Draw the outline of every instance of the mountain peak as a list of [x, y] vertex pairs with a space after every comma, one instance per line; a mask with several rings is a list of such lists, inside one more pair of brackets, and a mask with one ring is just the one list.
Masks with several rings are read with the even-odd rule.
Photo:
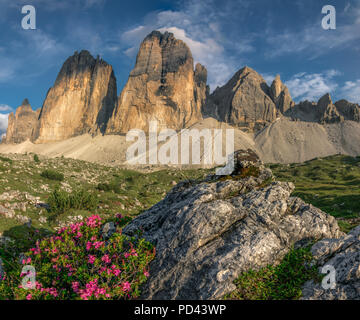
[[123, 133], [133, 128], [148, 130], [149, 119], [157, 119], [160, 126], [180, 130], [186, 125], [192, 124], [202, 118], [201, 113], [202, 106], [206, 93], [206, 84], [207, 72], [205, 68], [199, 64], [194, 68], [194, 62], [190, 49], [182, 40], [176, 39], [172, 33], [168, 32], [152, 31], [141, 43], [134, 68], [131, 72], [127, 83], [119, 99], [118, 105], [107, 129], [107, 133]]
[[22, 103], [23, 106], [28, 105], [30, 105], [29, 100], [26, 98], [25, 98]]
[[295, 105], [288, 89], [282, 82], [279, 74], [277, 74], [271, 85], [270, 90], [270, 95], [274, 102], [278, 110], [283, 114], [289, 109]]
[[325, 107], [331, 104], [333, 104], [331, 97], [329, 93], [327, 93], [321, 97], [318, 102], [318, 104], [320, 107], [323, 106]]

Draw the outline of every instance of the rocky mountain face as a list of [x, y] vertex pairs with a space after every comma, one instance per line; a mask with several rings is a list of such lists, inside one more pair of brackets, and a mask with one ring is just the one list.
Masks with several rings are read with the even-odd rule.
[[66, 60], [53, 86], [48, 93], [39, 114], [37, 114], [25, 105], [20, 107], [16, 114], [10, 114], [7, 136], [3, 142], [8, 143], [20, 143], [28, 139], [38, 144], [65, 140], [69, 138], [87, 133], [92, 135], [105, 134], [124, 134], [133, 128], [148, 131], [149, 120], [158, 120], [158, 130], [165, 128], [179, 130], [190, 126], [209, 116], [219, 121], [233, 125], [246, 132], [257, 132], [267, 126], [274, 123], [277, 118], [283, 115], [289, 119], [324, 124], [340, 123], [346, 120], [360, 121], [360, 106], [343, 100], [333, 103], [328, 93], [316, 103], [306, 101], [295, 105], [287, 88], [278, 75], [269, 87], [260, 74], [248, 67], [241, 68], [223, 87], [216, 89], [210, 96], [207, 84], [207, 69], [199, 63], [194, 67], [194, 61], [189, 48], [183, 41], [176, 39], [172, 33], [153, 31], [142, 42], [136, 59], [136, 63], [120, 96], [117, 97], [116, 79], [112, 67], [100, 58], [95, 58], [87, 51], [77, 52]]
[[22, 103], [22, 105], [18, 107], [15, 113], [10, 113], [8, 121], [8, 126], [6, 136], [3, 140], [4, 143], [20, 143], [25, 141], [29, 139], [32, 135], [33, 131], [36, 126], [38, 121], [39, 111], [33, 111], [29, 102], [26, 98]]
[[148, 121], [157, 120], [159, 126], [178, 130], [190, 125], [202, 119], [201, 109], [206, 97], [207, 70], [199, 64], [194, 68], [193, 58], [189, 48], [183, 41], [175, 39], [172, 33], [154, 31], [145, 38], [141, 45], [137, 56], [135, 68], [131, 72], [127, 83], [122, 92], [117, 106], [110, 120], [106, 133], [125, 133], [132, 129], [148, 130]]
[[188, 181], [180, 183], [172, 189], [163, 200], [136, 218], [123, 229], [124, 234], [136, 236], [138, 229], [143, 230], [143, 236], [156, 246], [156, 257], [150, 267], [150, 277], [145, 285], [142, 298], [147, 299], [219, 299], [235, 289], [234, 280], [242, 273], [250, 269], [257, 270], [270, 264], [275, 264], [280, 261], [293, 245], [298, 246], [304, 245], [309, 239], [338, 238], [343, 235], [338, 226], [335, 218], [291, 195], [294, 190], [294, 184], [274, 181], [271, 170], [264, 167], [256, 155], [250, 150], [242, 150], [235, 153], [235, 168], [230, 177], [209, 176], [203, 182]]
[[262, 77], [255, 71], [248, 67], [244, 67], [235, 74], [227, 84], [220, 88], [218, 88], [210, 95], [205, 109], [205, 113], [220, 120], [239, 127], [247, 131], [258, 131], [268, 124], [273, 122], [280, 115], [294, 104], [286, 86], [281, 82], [280, 77], [277, 77], [270, 88]]
[[95, 58], [87, 51], [84, 50], [79, 53], [77, 52], [72, 56], [68, 58], [62, 67], [53, 87], [49, 90], [41, 110], [38, 124], [32, 136], [32, 140], [38, 143], [42, 143], [58, 141], [86, 133], [96, 134], [105, 132], [108, 121], [116, 104], [117, 96], [117, 92], [116, 79], [112, 67], [100, 58]]
[[346, 120], [350, 120], [360, 122], [360, 105], [351, 103], [345, 100], [340, 100], [334, 104], [329, 93], [328, 93], [321, 97], [317, 103], [306, 101], [300, 103], [289, 110], [285, 114], [295, 121], [317, 122], [323, 124], [329, 124], [343, 122]]

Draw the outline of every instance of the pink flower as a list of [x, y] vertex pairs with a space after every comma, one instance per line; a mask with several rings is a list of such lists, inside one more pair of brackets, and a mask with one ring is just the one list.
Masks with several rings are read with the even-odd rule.
[[86, 250], [89, 251], [91, 249], [92, 245], [92, 243], [88, 241], [86, 245]]
[[129, 282], [124, 282], [122, 285], [124, 291], [127, 292], [131, 290], [131, 286]]
[[30, 294], [29, 293], [26, 297], [26, 300], [31, 300], [32, 299], [32, 295]]
[[145, 271], [144, 270], [144, 274], [147, 278], [148, 277], [150, 276], [149, 272]]
[[100, 216], [96, 215], [94, 215], [87, 218], [86, 222], [87, 226], [89, 226], [91, 228], [95, 228], [101, 225], [101, 220]]
[[72, 288], [75, 293], [77, 293], [79, 290], [79, 282], [72, 282]]
[[121, 272], [119, 269], [115, 269], [114, 268], [113, 273], [115, 276], [119, 276]]
[[100, 241], [96, 241], [98, 242], [94, 242], [94, 244], [93, 244], [95, 248], [95, 249], [99, 249], [102, 245], [103, 246], [104, 243]]
[[89, 263], [92, 264], [94, 263], [96, 259], [95, 256], [91, 255], [89, 255], [88, 260]]
[[111, 263], [111, 260], [107, 254], [105, 255], [100, 259], [104, 262], [107, 263]]

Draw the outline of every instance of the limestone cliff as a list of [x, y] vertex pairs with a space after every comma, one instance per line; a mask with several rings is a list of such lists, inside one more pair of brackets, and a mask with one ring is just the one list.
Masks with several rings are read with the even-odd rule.
[[343, 99], [335, 103], [335, 105], [339, 113], [343, 116], [345, 120], [350, 120], [360, 122], [360, 108], [359, 104], [352, 103], [347, 101]]
[[286, 111], [286, 115], [292, 118], [292, 120], [297, 120], [311, 122], [317, 122], [323, 124], [327, 124], [343, 122], [343, 121], [348, 120], [359, 122], [360, 120], [360, 106], [357, 104], [351, 103], [345, 100], [340, 100], [334, 104], [331, 98], [330, 94], [327, 93], [319, 99], [317, 103], [312, 103], [308, 101], [302, 102], [296, 105], [290, 110]]
[[222, 87], [215, 90], [210, 96], [205, 109], [205, 113], [220, 120], [239, 127], [247, 131], [256, 131], [264, 127], [265, 125], [274, 121], [279, 113], [275, 104], [270, 95], [270, 89], [263, 78], [255, 71], [249, 67], [245, 67], [240, 70]]
[[25, 99], [22, 104], [22, 105], [18, 107], [15, 113], [10, 113], [9, 115], [7, 132], [5, 137], [2, 142], [5, 143], [20, 143], [30, 139], [33, 131], [36, 126], [38, 119], [39, 114], [39, 110], [37, 111], [33, 111], [29, 103], [28, 99]]
[[270, 95], [274, 102], [278, 110], [283, 114], [289, 109], [293, 107], [295, 104], [291, 97], [290, 93], [288, 89], [282, 82], [279, 75], [278, 74], [272, 83], [272, 84], [270, 88]]
[[154, 31], [143, 40], [136, 59], [136, 63], [122, 92], [106, 131], [106, 133], [125, 133], [132, 129], [148, 130], [148, 121], [157, 119], [159, 128], [164, 127], [178, 130], [194, 123], [202, 118], [201, 110], [206, 96], [206, 88], [207, 72], [203, 66], [197, 64], [195, 72], [193, 58], [189, 48], [183, 41], [175, 39], [174, 34], [166, 32], [162, 34], [158, 31]]
[[116, 104], [117, 98], [117, 94], [116, 79], [111, 65], [108, 64], [97, 56], [96, 60], [88, 51], [83, 50], [79, 53], [77, 52], [66, 60], [56, 80], [54, 85], [49, 91], [42, 107], [39, 120], [38, 125], [32, 136], [32, 140], [38, 143], [43, 143], [63, 140], [78, 135], [86, 133], [97, 134], [95, 133], [105, 132], [106, 126]]

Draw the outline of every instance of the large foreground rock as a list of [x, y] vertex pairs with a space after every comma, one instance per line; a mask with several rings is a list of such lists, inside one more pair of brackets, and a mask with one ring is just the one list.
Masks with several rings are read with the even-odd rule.
[[145, 238], [155, 244], [157, 255], [151, 266], [150, 277], [143, 291], [143, 299], [217, 299], [235, 289], [233, 282], [241, 273], [251, 269], [256, 269], [279, 262], [293, 245], [309, 239], [336, 238], [342, 235], [334, 218], [297, 198], [289, 196], [294, 189], [293, 183], [271, 182], [272, 174], [270, 170], [265, 168], [252, 152], [248, 151], [237, 152], [235, 171], [232, 176], [222, 177], [211, 176], [201, 183], [191, 182], [183, 182], [174, 187], [165, 199], [132, 221], [123, 231], [128, 235], [135, 235], [140, 228]]
[[317, 283], [313, 281], [309, 281], [304, 285], [303, 292], [303, 299], [310, 300], [360, 300], [360, 225], [347, 235], [339, 239], [325, 239], [315, 244], [312, 248], [312, 255], [319, 265], [319, 269], [320, 273], [324, 266], [332, 266], [335, 270], [335, 288], [325, 289], [324, 288], [321, 283]]

